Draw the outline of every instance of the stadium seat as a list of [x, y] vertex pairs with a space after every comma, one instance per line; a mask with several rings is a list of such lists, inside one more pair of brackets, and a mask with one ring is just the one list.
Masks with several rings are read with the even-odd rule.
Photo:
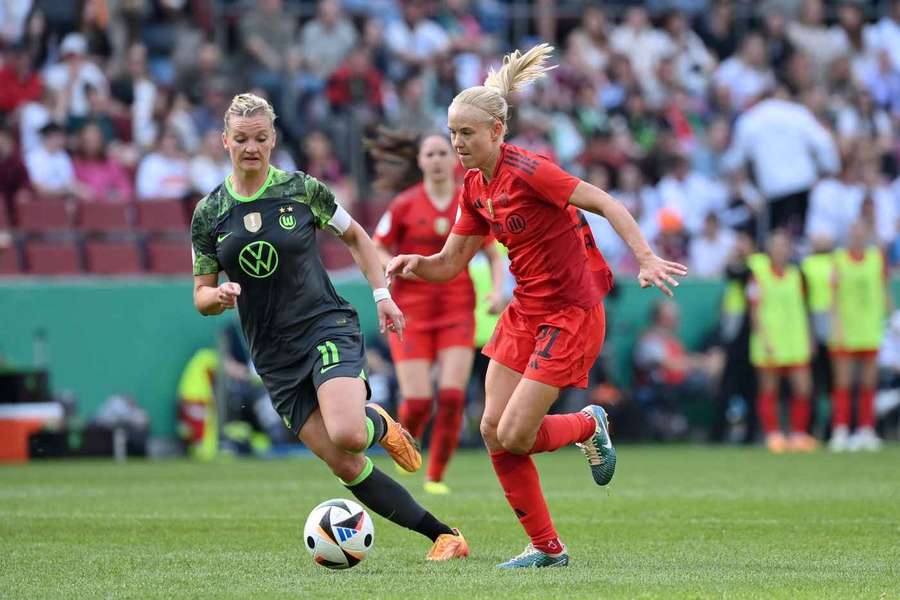
[[128, 204], [94, 203], [84, 203], [79, 206], [79, 226], [83, 231], [95, 233], [121, 232], [130, 230], [132, 219], [132, 206]]
[[27, 272], [31, 274], [48, 275], [78, 274], [82, 272], [78, 246], [73, 242], [38, 240], [30, 240], [26, 245], [25, 253]]
[[142, 272], [141, 257], [138, 247], [133, 243], [126, 242], [88, 241], [85, 247], [86, 269], [88, 273], [103, 274], [132, 274]]
[[67, 230], [73, 226], [69, 205], [66, 201], [42, 199], [29, 202], [20, 203], [16, 207], [19, 229], [24, 232], [35, 233]]
[[161, 199], [157, 200], [146, 200], [137, 202], [137, 225], [142, 232], [153, 233], [185, 232], [188, 228], [183, 205], [181, 200], [174, 200]]
[[148, 243], [148, 254], [149, 272], [159, 274], [188, 274], [192, 272], [190, 243], [186, 241], [182, 242], [171, 240], [153, 240]]
[[14, 244], [5, 248], [0, 248], [0, 275], [13, 275], [20, 274], [22, 271], [18, 248]]
[[11, 219], [8, 213], [7, 203], [4, 198], [0, 197], [0, 230], [8, 229], [11, 225]]

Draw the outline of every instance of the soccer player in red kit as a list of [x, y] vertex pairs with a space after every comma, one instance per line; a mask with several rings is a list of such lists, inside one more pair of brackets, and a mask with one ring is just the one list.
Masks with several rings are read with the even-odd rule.
[[563, 386], [586, 387], [588, 373], [601, 349], [604, 335], [603, 282], [610, 282], [596, 266], [569, 205], [605, 216], [640, 262], [639, 280], [641, 287], [657, 286], [669, 296], [676, 277], [686, 275], [686, 267], [661, 259], [652, 252], [629, 212], [605, 192], [572, 176], [544, 158], [503, 142], [507, 120], [507, 96], [547, 71], [544, 62], [553, 48], [543, 43], [522, 54], [517, 51], [507, 56], [499, 73], [491, 71], [483, 86], [470, 87], [456, 96], [447, 113], [452, 145], [466, 168], [460, 216], [441, 252], [428, 256], [400, 255], [388, 264], [387, 277], [415, 276], [430, 281], [445, 281], [459, 274], [490, 232], [508, 248], [517, 288], [484, 352], [491, 359], [486, 376], [486, 405], [480, 428], [495, 471], [511, 507], [531, 540], [523, 553], [497, 566], [504, 568], [565, 566], [570, 558], [552, 523], [531, 454], [552, 451], [575, 442], [585, 452], [595, 483], [605, 486], [614, 474], [616, 455], [609, 435], [605, 411], [595, 404], [573, 414], [546, 415]]
[[[465, 391], [472, 369], [475, 325], [475, 292], [466, 269], [446, 283], [433, 283], [420, 280], [399, 279], [392, 284], [392, 295], [406, 317], [407, 328], [403, 339], [391, 335], [388, 339], [402, 397], [399, 412], [400, 423], [420, 441], [432, 416], [433, 395], [432, 366], [437, 362], [438, 370], [437, 381], [438, 395], [424, 488], [427, 493], [446, 494], [451, 491], [443, 480], [446, 468], [458, 444], [464, 411]], [[461, 189], [453, 179], [457, 160], [448, 139], [439, 134], [426, 135], [421, 141], [383, 131], [373, 143], [372, 154], [379, 160], [392, 160], [413, 177], [394, 176], [400, 180], [421, 180], [403, 190], [391, 203], [378, 224], [373, 239], [385, 265], [397, 253], [433, 254], [441, 250], [457, 217]], [[492, 263], [496, 291], [500, 288], [506, 267], [504, 260], [492, 242], [483, 248]], [[499, 303], [499, 298], [493, 298], [492, 305]]]

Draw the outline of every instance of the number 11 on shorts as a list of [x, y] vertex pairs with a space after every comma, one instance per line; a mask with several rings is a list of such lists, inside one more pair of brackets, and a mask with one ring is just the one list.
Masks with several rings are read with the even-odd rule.
[[339, 364], [339, 354], [336, 346], [332, 341], [327, 341], [323, 344], [316, 347], [322, 355], [322, 367], [319, 373], [323, 373]]

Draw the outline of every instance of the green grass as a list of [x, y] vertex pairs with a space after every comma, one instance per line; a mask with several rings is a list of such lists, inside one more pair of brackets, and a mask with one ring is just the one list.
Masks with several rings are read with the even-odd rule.
[[[185, 462], [59, 462], [0, 468], [0, 598], [162, 597], [167, 598], [541, 598], [745, 597], [762, 598], [900, 598], [900, 447], [893, 445], [880, 454], [771, 456], [759, 449], [621, 446], [617, 476], [607, 490], [595, 487], [581, 455], [571, 450], [537, 457], [552, 514], [573, 559], [569, 569], [498, 573], [493, 564], [520, 552], [527, 540], [505, 502], [485, 454], [465, 451], [452, 464], [448, 480], [455, 494], [437, 499], [420, 493], [421, 475], [402, 479], [435, 514], [463, 530], [471, 544], [472, 558], [448, 564], [426, 564], [427, 540], [376, 517], [376, 542], [374, 552], [355, 569], [334, 573], [313, 565], [300, 540], [306, 513], [322, 499], [352, 496], [314, 459], [196, 464]], [[383, 456], [375, 463], [393, 473]]]

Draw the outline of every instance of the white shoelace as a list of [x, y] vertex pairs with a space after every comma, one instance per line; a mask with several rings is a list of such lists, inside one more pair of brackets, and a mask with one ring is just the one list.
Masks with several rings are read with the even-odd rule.
[[596, 446], [591, 440], [586, 443], [582, 443], [578, 444], [586, 456], [588, 461], [591, 466], [601, 466], [603, 463], [603, 459], [600, 455]]

